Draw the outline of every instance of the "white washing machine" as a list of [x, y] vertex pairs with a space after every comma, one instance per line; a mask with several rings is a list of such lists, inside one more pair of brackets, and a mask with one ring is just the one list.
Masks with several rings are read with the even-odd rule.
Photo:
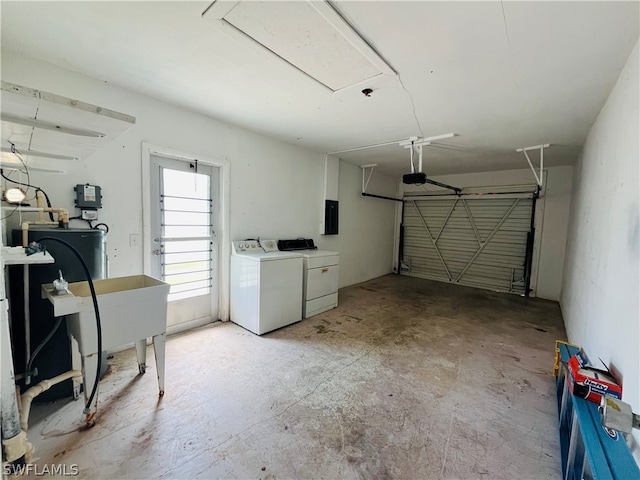
[[[303, 257], [297, 252], [285, 252], [275, 251], [266, 252], [258, 241], [232, 241], [231, 271], [230, 276], [230, 313], [231, 321], [258, 335], [263, 334], [302, 320], [302, 306], [299, 301], [302, 296]], [[275, 245], [275, 241], [262, 241], [263, 244]]]
[[298, 252], [302, 255], [304, 261], [303, 280], [303, 318], [307, 318], [337, 307], [338, 303], [339, 269], [339, 252], [316, 250], [303, 250]]

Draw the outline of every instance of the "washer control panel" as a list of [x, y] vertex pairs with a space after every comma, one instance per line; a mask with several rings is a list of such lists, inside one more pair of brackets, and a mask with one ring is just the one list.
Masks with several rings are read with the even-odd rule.
[[239, 254], [240, 253], [264, 253], [265, 251], [257, 240], [242, 240], [240, 241], [233, 241], [232, 243], [233, 253]]

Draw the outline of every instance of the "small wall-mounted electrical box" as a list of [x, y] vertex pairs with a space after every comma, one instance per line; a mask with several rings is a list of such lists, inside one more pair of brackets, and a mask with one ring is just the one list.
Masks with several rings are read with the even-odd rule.
[[77, 208], [81, 209], [81, 219], [90, 221], [99, 219], [97, 209], [102, 207], [101, 201], [102, 197], [101, 192], [101, 186], [86, 184], [85, 185], [79, 184], [74, 187], [76, 195], [75, 203]]
[[74, 189], [76, 196], [75, 203], [77, 208], [84, 209], [90, 209], [95, 210], [102, 207], [101, 200], [102, 197], [101, 192], [101, 186], [85, 184], [85, 185], [77, 184]]

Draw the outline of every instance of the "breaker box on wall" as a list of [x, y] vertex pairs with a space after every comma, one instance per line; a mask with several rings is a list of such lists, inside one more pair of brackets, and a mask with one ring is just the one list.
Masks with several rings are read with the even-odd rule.
[[337, 235], [339, 227], [338, 206], [338, 201], [332, 200], [325, 200], [325, 217], [324, 224], [325, 228], [324, 233], [326, 235]]
[[322, 217], [323, 221], [320, 226], [320, 233], [324, 235], [338, 235], [338, 197], [339, 175], [339, 158], [332, 155], [327, 155], [324, 160], [323, 167], [323, 204], [321, 204], [324, 209]]

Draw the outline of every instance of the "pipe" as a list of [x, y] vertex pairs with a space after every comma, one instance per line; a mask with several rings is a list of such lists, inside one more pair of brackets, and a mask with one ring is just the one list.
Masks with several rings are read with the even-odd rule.
[[27, 222], [23, 222], [21, 226], [22, 230], [22, 246], [25, 248], [29, 247], [28, 246], [28, 235], [29, 223]]
[[[7, 463], [7, 464], [12, 463], [18, 464], [27, 463], [31, 463], [33, 452], [33, 445], [27, 440], [26, 432], [21, 431], [13, 437], [2, 440], [2, 445], [4, 452], [4, 457]], [[15, 477], [6, 477], [10, 479]], [[4, 462], [3, 467], [6, 465]]]
[[[0, 412], [2, 437], [3, 443], [12, 439], [20, 434], [20, 421], [18, 403], [15, 386], [15, 380], [13, 366], [12, 351], [10, 339], [8, 308], [8, 302], [4, 297], [4, 282], [0, 279], [2, 299], [0, 303], [0, 364], [1, 368], [0, 379]], [[21, 457], [21, 455], [13, 459], [14, 460]]]
[[[45, 205], [43, 201], [42, 196], [39, 190], [36, 190], [35, 196], [37, 208], [44, 209]], [[38, 218], [40, 222], [44, 222], [45, 221], [44, 216], [44, 211], [40, 210], [38, 214]]]
[[[455, 195], [460, 196], [489, 196], [512, 195], [522, 195], [526, 196], [535, 194], [535, 192], [517, 191], [512, 191], [510, 192], [506, 191], [504, 192], [461, 192]], [[407, 195], [405, 192], [405, 199], [410, 198], [433, 197], [451, 197], [454, 195], [444, 193], [422, 194], [423, 193], [415, 194], [411, 194], [410, 191]]]
[[28, 431], [28, 420], [30, 412], [31, 404], [34, 398], [49, 389], [53, 386], [69, 379], [82, 379], [82, 372], [78, 370], [71, 370], [50, 379], [44, 380], [27, 390], [21, 397], [21, 401], [20, 426], [23, 431]]
[[46, 207], [42, 208], [34, 207], [28, 207], [28, 209], [22, 209], [21, 212], [40, 212], [41, 218], [43, 213], [46, 212], [56, 213], [58, 216], [58, 221], [30, 221], [22, 223], [22, 243], [24, 248], [28, 247], [28, 235], [29, 225], [56, 225], [60, 228], [68, 228], [69, 218], [68, 210], [61, 208], [52, 208]]
[[432, 180], [428, 178], [427, 177], [426, 182], [427, 183], [443, 188], [452, 190], [456, 192], [456, 194], [460, 194], [461, 190], [460, 188], [451, 186], [443, 183]]
[[395, 141], [387, 142], [376, 144], [361, 146], [343, 150], [331, 152], [327, 153], [327, 155], [332, 155], [341, 153], [345, 153], [355, 151], [384, 146], [396, 144], [398, 144], [403, 140], [397, 140]]
[[525, 296], [529, 298], [531, 290], [531, 276], [533, 268], [533, 250], [535, 239], [535, 218], [536, 204], [540, 191], [540, 187], [537, 186], [532, 199], [532, 205], [530, 229], [527, 240], [525, 259]]
[[397, 273], [401, 275], [402, 267], [402, 262], [404, 250], [404, 218], [405, 202], [403, 201], [401, 209], [401, 221], [399, 231], [399, 239], [398, 256]]
[[362, 196], [364, 196], [377, 198], [391, 200], [399, 202], [403, 202], [403, 199], [399, 199], [391, 197], [365, 193], [363, 191]]
[[29, 287], [29, 264], [23, 264], [23, 297], [24, 309], [25, 343], [25, 384], [28, 385], [31, 383], [31, 377], [28, 371], [28, 365], [30, 361], [31, 348], [30, 341], [30, 309], [29, 300], [30, 296]]
[[[26, 207], [18, 206], [19, 210], [23, 213], [33, 212], [37, 212], [41, 211], [41, 208], [35, 207]], [[2, 206], [2, 210], [9, 211], [11, 211], [16, 210], [16, 206]]]

